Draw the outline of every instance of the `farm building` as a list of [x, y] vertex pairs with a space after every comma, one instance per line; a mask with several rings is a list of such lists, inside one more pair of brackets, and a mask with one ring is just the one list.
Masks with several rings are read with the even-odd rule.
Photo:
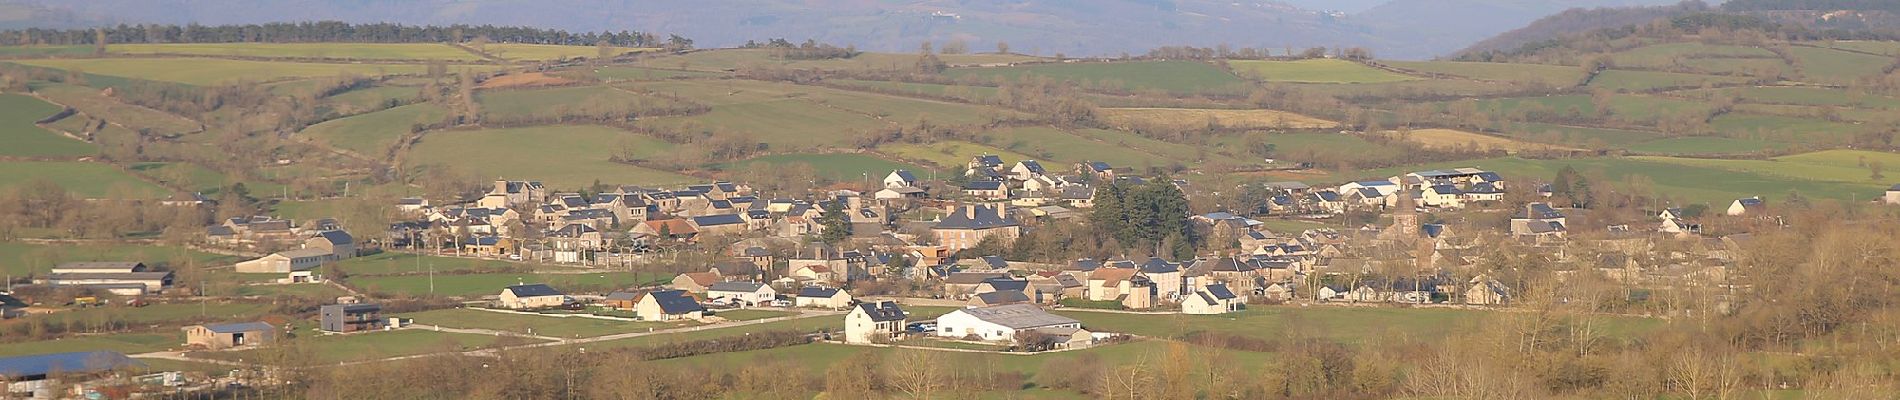
[[339, 230], [325, 230], [316, 234], [304, 243], [304, 249], [321, 249], [330, 252], [333, 256], [332, 260], [337, 260], [355, 257], [358, 249], [353, 237], [345, 231]]
[[332, 250], [317, 248], [307, 248], [278, 252], [252, 260], [240, 262], [235, 265], [236, 272], [243, 273], [287, 273], [313, 270], [325, 263], [336, 259]]
[[333, 304], [321, 306], [319, 312], [321, 330], [340, 333], [381, 330], [387, 326], [386, 320], [382, 317], [380, 304]]
[[725, 299], [736, 304], [750, 306], [757, 305], [775, 300], [777, 293], [771, 286], [756, 282], [719, 282], [710, 286], [707, 292], [708, 299]]
[[846, 343], [870, 343], [895, 339], [904, 333], [907, 315], [896, 302], [886, 301], [873, 303], [861, 303], [846, 316], [845, 339]]
[[262, 322], [246, 322], [244, 323], [210, 324], [189, 326], [185, 328], [187, 346], [199, 346], [212, 350], [219, 350], [229, 348], [259, 345], [271, 342], [275, 336], [276, 328], [269, 324]]
[[1885, 192], [1884, 199], [1884, 204], [1895, 205], [1900, 205], [1900, 184], [1896, 184]]
[[700, 319], [706, 311], [691, 294], [680, 290], [665, 290], [651, 292], [640, 295], [636, 302], [635, 311], [636, 315], [643, 320], [652, 321], [667, 321], [683, 319]]
[[953, 311], [938, 318], [937, 336], [956, 338], [972, 338], [985, 341], [1014, 342], [1019, 332], [1027, 332], [1081, 327], [1081, 323], [1077, 320], [1048, 313], [1036, 305], [1026, 304], [1014, 304], [990, 307], [968, 308]]
[[525, 309], [555, 307], [561, 306], [567, 303], [568, 299], [564, 294], [544, 284], [526, 284], [506, 287], [501, 293], [498, 304], [501, 308], [516, 309]]
[[57, 265], [44, 281], [47, 285], [56, 286], [81, 287], [102, 290], [119, 295], [140, 295], [159, 292], [172, 285], [173, 273], [168, 271], [152, 271], [142, 263], [132, 262], [84, 262]]

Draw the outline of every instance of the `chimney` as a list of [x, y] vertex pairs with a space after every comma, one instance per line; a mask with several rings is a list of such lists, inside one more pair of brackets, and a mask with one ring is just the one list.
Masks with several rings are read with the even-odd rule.
[[494, 186], [493, 193], [500, 193], [504, 194], [508, 192], [507, 189], [508, 182], [505, 180], [499, 179], [494, 182]]
[[996, 215], [999, 220], [1008, 218], [1008, 205], [999, 204], [995, 206], [996, 211]]
[[964, 211], [966, 218], [973, 220], [977, 218], [977, 210], [978, 206], [972, 205], [968, 206], [965, 206]]

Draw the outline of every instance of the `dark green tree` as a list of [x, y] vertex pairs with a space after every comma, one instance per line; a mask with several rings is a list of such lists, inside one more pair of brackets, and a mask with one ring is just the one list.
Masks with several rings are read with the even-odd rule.
[[851, 235], [851, 225], [843, 203], [834, 201], [829, 203], [824, 207], [826, 211], [822, 215], [820, 219], [823, 226], [820, 238], [824, 243], [834, 245], [841, 242]]

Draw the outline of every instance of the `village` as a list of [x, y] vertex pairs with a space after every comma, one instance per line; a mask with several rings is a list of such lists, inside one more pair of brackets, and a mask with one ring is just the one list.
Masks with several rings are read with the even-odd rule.
[[[333, 220], [296, 221], [270, 216], [230, 217], [204, 229], [200, 247], [258, 256], [229, 265], [229, 272], [276, 277], [259, 285], [337, 286], [351, 293], [325, 302], [305, 320], [226, 320], [186, 326], [174, 357], [215, 363], [233, 371], [193, 381], [173, 371], [137, 376], [175, 386], [257, 381], [256, 365], [218, 355], [318, 337], [386, 336], [390, 331], [429, 330], [534, 340], [498, 348], [596, 342], [811, 318], [842, 321], [808, 332], [807, 340], [865, 346], [893, 346], [941, 351], [1023, 353], [1071, 351], [1144, 339], [1138, 335], [1085, 325], [1074, 313], [1111, 313], [1138, 318], [1227, 315], [1289, 306], [1507, 308], [1531, 298], [1512, 277], [1476, 268], [1501, 256], [1560, 265], [1560, 278], [1611, 283], [1637, 299], [1644, 289], [1685, 289], [1716, 305], [1734, 292], [1727, 268], [1757, 229], [1774, 229], [1786, 223], [1760, 198], [1737, 199], [1725, 210], [1660, 207], [1642, 216], [1602, 215], [1581, 207], [1576, 181], [1551, 183], [1517, 180], [1478, 168], [1432, 170], [1321, 186], [1289, 181], [1215, 190], [1178, 179], [1139, 176], [1098, 161], [1050, 169], [1037, 162], [986, 155], [972, 158], [962, 176], [926, 182], [910, 171], [896, 169], [868, 187], [835, 187], [809, 193], [758, 193], [745, 183], [720, 182], [669, 189], [623, 186], [596, 192], [558, 192], [535, 181], [497, 179], [486, 193], [462, 199], [404, 198], [394, 206], [406, 217], [383, 232], [347, 232]], [[345, 286], [329, 265], [375, 254], [462, 258], [548, 266], [577, 274], [618, 270], [665, 274], [649, 284], [599, 290], [524, 280], [488, 288], [482, 296], [449, 296], [407, 317], [385, 314], [384, 300]], [[1140, 187], [1189, 198], [1238, 191], [1245, 206], [1172, 216], [1204, 244], [1184, 252], [1158, 245], [1104, 257], [1025, 259], [1011, 248], [1040, 231], [1100, 221], [1105, 201], [1133, 204], [1139, 201], [1103, 195]], [[137, 308], [154, 302], [213, 301], [149, 259], [64, 263], [30, 283], [10, 286], [3, 305], [6, 318], [60, 312], [58, 305]], [[119, 351], [87, 351], [0, 358], [10, 393], [52, 398], [63, 389], [77, 393], [125, 382], [115, 371], [140, 362]], [[461, 326], [481, 318], [586, 319], [603, 327], [593, 337], [565, 337], [529, 322], [519, 330]], [[1900, 205], [1900, 185], [1877, 200]], [[420, 310], [413, 299], [402, 299], [401, 314]], [[455, 312], [455, 318], [431, 320], [435, 312]], [[1627, 313], [1657, 316], [1658, 310], [1629, 309]], [[1221, 324], [1220, 319], [1191, 319], [1198, 324]], [[432, 291], [438, 274], [426, 272]]]

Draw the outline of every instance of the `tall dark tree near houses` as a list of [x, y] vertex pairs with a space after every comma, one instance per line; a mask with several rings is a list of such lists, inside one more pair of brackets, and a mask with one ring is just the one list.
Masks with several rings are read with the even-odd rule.
[[820, 238], [826, 244], [837, 244], [850, 236], [852, 228], [843, 204], [836, 201], [825, 204], [825, 210], [820, 219], [823, 226]]
[[1101, 240], [1111, 239], [1136, 249], [1148, 249], [1159, 255], [1190, 257], [1201, 243], [1201, 237], [1193, 231], [1188, 221], [1189, 207], [1185, 195], [1165, 179], [1156, 179], [1145, 184], [1135, 185], [1120, 183], [1103, 184], [1098, 189], [1089, 219]]

